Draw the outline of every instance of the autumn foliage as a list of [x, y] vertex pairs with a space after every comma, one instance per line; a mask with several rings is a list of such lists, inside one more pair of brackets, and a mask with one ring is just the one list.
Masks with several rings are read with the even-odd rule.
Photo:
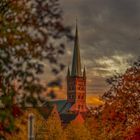
[[[0, 139], [15, 140], [27, 140], [27, 119], [30, 112], [34, 113], [36, 117], [36, 126], [40, 126], [35, 129], [42, 129], [42, 125], [44, 127], [46, 133], [40, 136], [45, 140], [111, 140], [140, 140], [140, 59], [133, 64], [130, 68], [128, 68], [124, 74], [118, 74], [107, 80], [107, 81], [111, 86], [109, 91], [105, 92], [102, 98], [104, 104], [95, 110], [85, 118], [85, 124], [77, 124], [71, 123], [64, 129], [61, 125], [59, 118], [52, 114], [46, 119], [34, 108], [29, 109], [24, 106], [28, 105], [34, 107], [41, 104], [43, 101], [41, 94], [44, 89], [40, 83], [40, 80], [38, 75], [44, 73], [44, 65], [42, 64], [43, 60], [47, 60], [50, 65], [52, 73], [56, 75], [66, 66], [57, 60], [65, 53], [65, 46], [62, 40], [67, 39], [72, 39], [70, 28], [63, 25], [62, 18], [62, 12], [59, 6], [58, 0], [1, 0], [0, 3]], [[59, 84], [59, 82], [51, 82], [47, 85]]]
[[[135, 64], [128, 69], [124, 74], [116, 76], [110, 79], [112, 83], [110, 90], [103, 95], [104, 104], [92, 111], [94, 112], [88, 114], [85, 119], [85, 123], [83, 124], [70, 122], [67, 126], [63, 127], [60, 120], [58, 113], [53, 112], [53, 111], [48, 114], [41, 115], [39, 110], [33, 108], [29, 109], [25, 109], [22, 113], [17, 106], [13, 106], [13, 114], [15, 118], [15, 130], [11, 133], [6, 133], [6, 137], [10, 140], [10, 136], [13, 136], [15, 140], [15, 138], [25, 139], [27, 136], [27, 117], [29, 114], [29, 112], [33, 112], [36, 117], [36, 138], [41, 138], [45, 140], [53, 140], [57, 139], [72, 140], [125, 140], [140, 140], [140, 102], [139, 98], [140, 70], [139, 59]], [[1, 122], [0, 127], [1, 133], [4, 127]], [[9, 122], [5, 120], [4, 124], [8, 124]], [[14, 126], [10, 125], [10, 129]], [[2, 132], [1, 135], [5, 135]]]
[[[62, 11], [59, 4], [59, 0], [0, 0], [0, 129], [7, 133], [11, 133], [15, 130], [14, 126], [15, 118], [20, 116], [21, 111], [18, 106], [23, 107], [27, 106], [36, 106], [41, 104], [45, 100], [41, 97], [42, 93], [48, 86], [53, 81], [49, 81], [44, 87], [41, 83], [40, 76], [44, 71], [45, 67], [43, 63], [45, 61], [50, 67], [50, 71], [55, 75], [56, 75], [65, 68], [64, 64], [58, 61], [65, 52], [65, 45], [61, 39], [65, 39], [72, 40], [71, 32], [70, 28], [64, 25], [62, 21]], [[13, 104], [19, 104], [16, 106]], [[56, 85], [59, 86], [59, 83]]]
[[107, 80], [111, 85], [111, 86], [110, 90], [105, 93], [102, 97], [105, 103], [105, 104], [97, 109], [95, 115], [89, 119], [87, 119], [87, 125], [93, 135], [94, 139], [101, 140], [101, 139], [114, 140], [119, 140], [117, 139], [124, 140], [139, 140], [140, 138], [140, 87], [140, 60], [136, 61], [131, 67], [127, 69], [125, 73], [121, 75], [117, 75]]

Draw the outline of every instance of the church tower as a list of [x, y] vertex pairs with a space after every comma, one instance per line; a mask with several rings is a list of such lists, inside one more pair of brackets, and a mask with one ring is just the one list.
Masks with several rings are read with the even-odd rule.
[[85, 67], [82, 73], [81, 65], [81, 61], [79, 45], [78, 30], [77, 23], [76, 25], [76, 29], [75, 38], [74, 49], [73, 54], [72, 65], [71, 72], [69, 68], [68, 67], [67, 80], [67, 103], [71, 104], [71, 106], [70, 111], [75, 112], [85, 112], [87, 111], [86, 102], [86, 72]]

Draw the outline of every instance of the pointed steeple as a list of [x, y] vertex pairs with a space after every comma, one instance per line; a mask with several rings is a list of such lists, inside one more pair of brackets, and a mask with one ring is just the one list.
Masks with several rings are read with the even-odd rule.
[[73, 56], [73, 60], [72, 67], [71, 76], [81, 76], [82, 75], [81, 72], [81, 60], [80, 56], [79, 43], [78, 32], [77, 21], [76, 23], [76, 27], [75, 40], [74, 49]]

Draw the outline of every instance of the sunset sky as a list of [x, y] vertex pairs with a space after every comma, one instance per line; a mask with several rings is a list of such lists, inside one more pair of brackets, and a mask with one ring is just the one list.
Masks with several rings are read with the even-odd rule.
[[[140, 51], [140, 0], [60, 0], [60, 3], [63, 10], [64, 18], [64, 23], [73, 27], [73, 34], [75, 30], [75, 21], [76, 17], [78, 18], [79, 36], [82, 61], [82, 65], [85, 65], [87, 70], [87, 90], [88, 94], [101, 95], [105, 91], [107, 86], [105, 80], [107, 77], [111, 76], [116, 72], [120, 73], [124, 72], [129, 65], [131, 63], [138, 58]], [[74, 45], [72, 41], [71, 43], [66, 42], [67, 46], [67, 50], [63, 60], [65, 60], [64, 62], [67, 66], [71, 64], [72, 54]], [[65, 81], [66, 69], [65, 72], [60, 73]]]

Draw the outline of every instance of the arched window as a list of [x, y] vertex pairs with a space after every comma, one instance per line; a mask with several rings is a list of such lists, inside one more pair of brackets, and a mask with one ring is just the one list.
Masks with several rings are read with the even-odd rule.
[[78, 99], [80, 99], [80, 95], [78, 95]]

